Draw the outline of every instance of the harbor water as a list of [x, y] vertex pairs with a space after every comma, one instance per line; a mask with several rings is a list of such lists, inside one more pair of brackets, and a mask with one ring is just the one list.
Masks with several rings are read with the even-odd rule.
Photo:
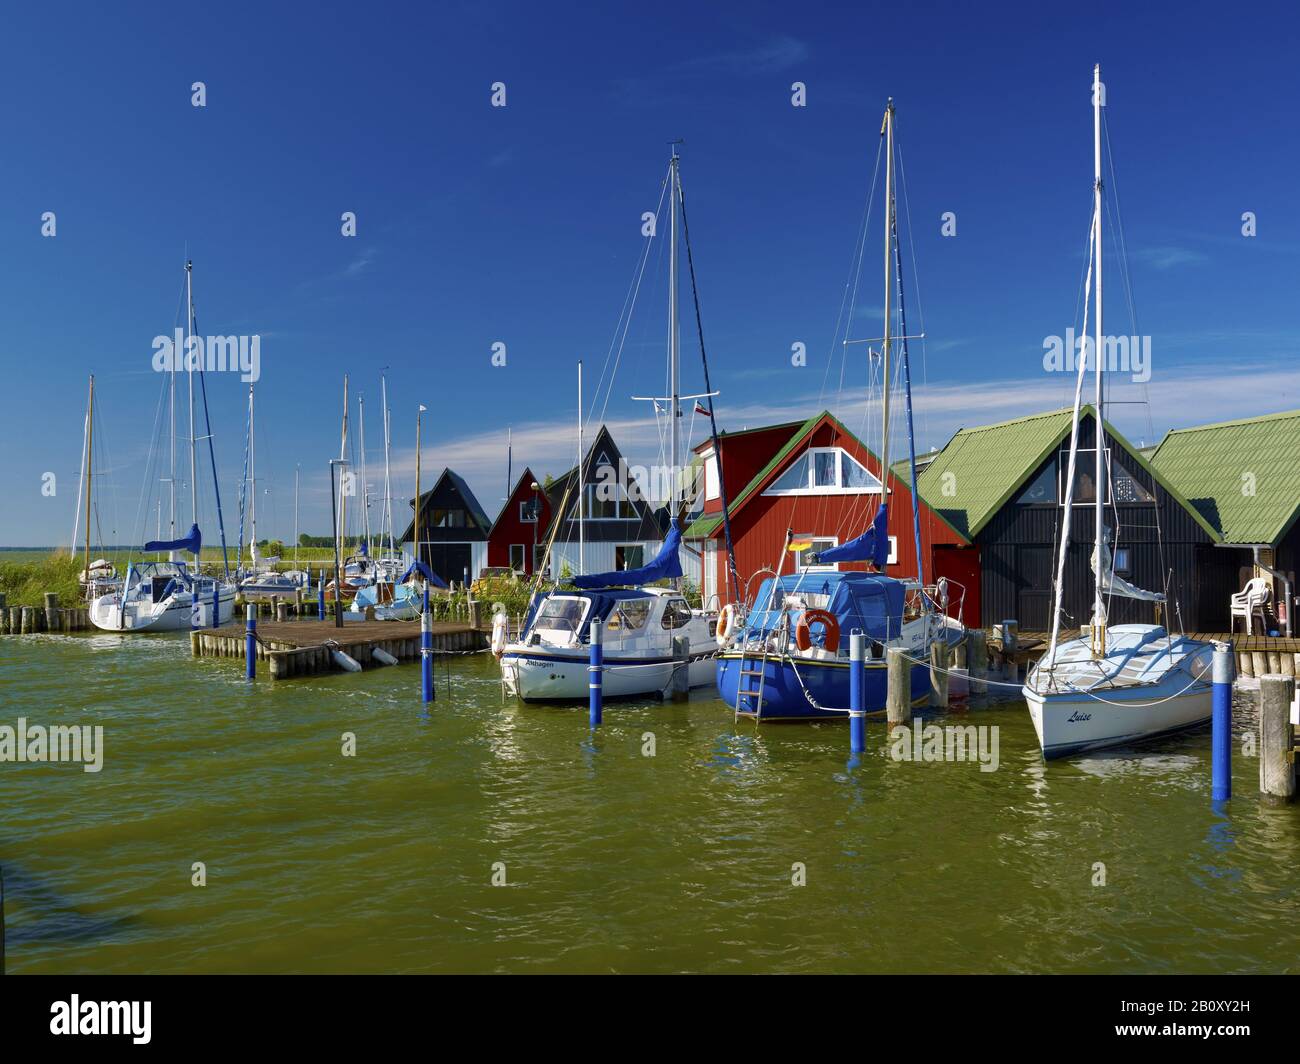
[[[1023, 703], [938, 716], [936, 722], [998, 726], [998, 769], [984, 772], [976, 762], [895, 760], [881, 723], [871, 722], [862, 762], [850, 765], [847, 724], [754, 725], [702, 690], [685, 703], [610, 703], [594, 736], [584, 706], [539, 707], [503, 700], [494, 661], [486, 654], [453, 658], [432, 707], [421, 706], [417, 665], [281, 682], [245, 682], [240, 661], [190, 658], [187, 637], [88, 635], [0, 639], [0, 725], [103, 725], [102, 771], [71, 764], [0, 762], [0, 862], [7, 889], [7, 965], [9, 972], [1300, 972], [1300, 809], [1260, 806], [1256, 760], [1241, 756], [1241, 739], [1254, 725], [1252, 700], [1238, 699], [1232, 801], [1217, 811], [1210, 802], [1210, 737], [1206, 730], [1149, 748], [1044, 764]], [[207, 885], [193, 885], [201, 861]]]

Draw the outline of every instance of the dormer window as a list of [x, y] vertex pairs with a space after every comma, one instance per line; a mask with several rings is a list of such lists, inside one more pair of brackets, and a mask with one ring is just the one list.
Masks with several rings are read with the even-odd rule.
[[831, 493], [858, 494], [880, 494], [882, 483], [842, 447], [811, 448], [784, 472], [763, 494], [770, 495], [826, 494]]

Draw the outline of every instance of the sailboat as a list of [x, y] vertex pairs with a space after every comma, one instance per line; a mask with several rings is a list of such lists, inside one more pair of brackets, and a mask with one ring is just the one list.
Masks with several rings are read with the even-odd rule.
[[[256, 517], [258, 489], [255, 460], [255, 427], [254, 386], [250, 383], [248, 402], [248, 483], [250, 491], [250, 547], [251, 569], [242, 575], [239, 584], [240, 593], [246, 599], [263, 599], [292, 596], [306, 587], [307, 577], [306, 571], [281, 572], [273, 568], [279, 557], [261, 557], [258, 542]], [[297, 520], [297, 479], [295, 479], [295, 527]]]
[[89, 377], [88, 399], [82, 453], [81, 488], [77, 495], [77, 506], [71, 543], [70, 558], [76, 558], [83, 499], [86, 513], [84, 568], [78, 577], [83, 599], [88, 602], [119, 587], [122, 583], [115, 568], [107, 559], [99, 558], [92, 562], [90, 557], [92, 512], [92, 486], [94, 474], [94, 435], [95, 401], [94, 374]]
[[[865, 677], [865, 709], [870, 714], [884, 713], [886, 703], [886, 648], [901, 647], [912, 661], [912, 690], [928, 698], [930, 645], [939, 642], [954, 645], [965, 637], [961, 622], [947, 615], [938, 591], [923, 585], [920, 562], [922, 554], [919, 515], [912, 521], [919, 569], [915, 579], [902, 579], [886, 574], [890, 542], [887, 534], [892, 362], [895, 342], [901, 343], [907, 402], [907, 427], [914, 508], [918, 507], [906, 325], [902, 302], [902, 261], [897, 229], [894, 162], [894, 104], [888, 101], [880, 133], [885, 139], [884, 335], [881, 339], [882, 403], [881, 502], [868, 528], [853, 540], [811, 555], [812, 564], [870, 563], [875, 571], [812, 571], [809, 566], [793, 574], [782, 574], [786, 557], [810, 549], [813, 538], [788, 530], [774, 575], [762, 580], [751, 608], [726, 619], [718, 638], [722, 648], [715, 663], [719, 695], [741, 716], [762, 720], [795, 720], [847, 717], [850, 704], [849, 633], [865, 632], [870, 648]], [[899, 336], [892, 335], [894, 284], [898, 285]]]
[[[1030, 671], [1023, 690], [1044, 757], [1050, 759], [1152, 739], [1203, 724], [1211, 718], [1213, 645], [1170, 633], [1158, 624], [1107, 625], [1107, 602], [1110, 595], [1154, 602], [1158, 615], [1166, 596], [1134, 586], [1115, 574], [1105, 511], [1106, 494], [1102, 274], [1102, 178], [1101, 83], [1099, 65], [1094, 68], [1094, 199], [1089, 286], [1095, 277], [1095, 337], [1092, 359], [1095, 365], [1095, 441], [1094, 500], [1095, 540], [1090, 564], [1095, 578], [1092, 620], [1076, 638], [1061, 640], [1060, 625], [1079, 435], [1082, 393], [1088, 358], [1079, 359], [1057, 571], [1053, 620], [1048, 650]], [[1083, 336], [1087, 336], [1087, 292], [1085, 288]]]
[[[121, 587], [95, 598], [90, 605], [90, 618], [97, 628], [109, 631], [161, 631], [220, 625], [231, 617], [236, 590], [231, 583], [200, 575], [199, 565], [202, 537], [198, 522], [198, 496], [197, 429], [195, 417], [194, 368], [190, 353], [196, 325], [192, 292], [192, 262], [185, 263], [187, 316], [184, 349], [173, 352], [169, 382], [171, 430], [170, 524], [171, 539], [145, 542], [144, 553], [167, 552], [168, 561], [129, 561]], [[189, 387], [191, 527], [186, 535], [176, 538], [176, 438], [175, 409], [177, 364], [184, 358]], [[218, 518], [224, 554], [225, 539], [215, 461], [215, 453], [201, 359], [198, 368]], [[192, 566], [181, 557], [187, 552], [193, 555]]]
[[[716, 614], [692, 609], [681, 591], [680, 460], [680, 401], [713, 397], [714, 392], [691, 397], [680, 395], [678, 207], [684, 213], [678, 154], [673, 148], [667, 181], [669, 204], [669, 377], [672, 395], [647, 399], [657, 405], [666, 404], [671, 427], [670, 466], [673, 472], [669, 503], [671, 527], [657, 556], [641, 568], [573, 577], [574, 589], [535, 595], [519, 640], [507, 641], [503, 616], [494, 628], [493, 648], [499, 657], [505, 689], [525, 701], [586, 700], [589, 689], [590, 634], [593, 623], [600, 624], [606, 670], [602, 681], [605, 698], [666, 695], [680, 665], [674, 655], [674, 638], [688, 639], [687, 681], [692, 688], [712, 683]], [[580, 567], [583, 543], [583, 512], [588, 456], [583, 453], [581, 367], [579, 363], [578, 463], [572, 483], [576, 485]], [[568, 513], [567, 494], [559, 510]]]

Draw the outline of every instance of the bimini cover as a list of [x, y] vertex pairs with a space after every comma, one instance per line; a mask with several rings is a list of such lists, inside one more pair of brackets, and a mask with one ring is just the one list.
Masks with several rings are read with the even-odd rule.
[[197, 524], [193, 524], [187, 536], [181, 539], [169, 541], [150, 541], [145, 544], [143, 550], [147, 552], [164, 551], [185, 551], [198, 555], [200, 551], [202, 542], [200, 529]]
[[828, 564], [842, 562], [870, 561], [880, 570], [884, 570], [889, 554], [889, 544], [887, 532], [887, 504], [882, 503], [877, 514], [868, 530], [853, 540], [814, 555], [813, 560], [815, 564]]
[[863, 632], [870, 639], [886, 643], [901, 634], [904, 608], [905, 586], [901, 581], [880, 574], [859, 572], [839, 573], [806, 573], [765, 580], [759, 590], [747, 627], [751, 635], [773, 631], [780, 626], [783, 613], [790, 608], [786, 597], [797, 596], [806, 604], [825, 608], [836, 616], [841, 632], [841, 646], [847, 654], [848, 635], [855, 631]]
[[619, 586], [640, 586], [671, 578], [681, 577], [683, 573], [679, 556], [681, 533], [678, 521], [674, 519], [667, 537], [660, 551], [650, 563], [637, 569], [574, 577], [572, 583], [581, 589], [590, 590]]
[[421, 560], [415, 560], [402, 576], [398, 583], [405, 583], [417, 573], [423, 577], [429, 584], [435, 587], [446, 589], [448, 585], [439, 577]]

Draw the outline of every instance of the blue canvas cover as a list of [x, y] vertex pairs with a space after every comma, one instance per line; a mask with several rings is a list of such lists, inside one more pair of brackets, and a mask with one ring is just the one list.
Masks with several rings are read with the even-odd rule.
[[681, 532], [678, 522], [674, 519], [667, 537], [660, 551], [650, 563], [637, 569], [574, 577], [572, 581], [576, 587], [589, 590], [620, 586], [639, 586], [682, 576], [683, 571], [680, 562], [679, 552], [681, 540]]
[[887, 504], [882, 503], [877, 514], [868, 530], [853, 540], [814, 555], [812, 560], [817, 564], [826, 564], [842, 562], [871, 561], [878, 570], [883, 571], [888, 559], [889, 549], [887, 530]]
[[418, 573], [432, 586], [445, 589], [449, 585], [439, 577], [421, 560], [415, 560], [402, 576], [398, 583], [405, 583], [414, 575]]
[[143, 550], [147, 552], [164, 551], [184, 551], [199, 554], [201, 548], [202, 538], [198, 524], [193, 524], [186, 537], [170, 541], [150, 541], [145, 544]]
[[877, 573], [848, 572], [844, 573], [807, 573], [782, 576], [774, 582], [772, 578], [763, 581], [755, 600], [756, 607], [747, 620], [746, 627], [748, 636], [773, 631], [781, 623], [786, 595], [802, 593], [828, 596], [827, 608], [837, 619], [841, 633], [841, 650], [847, 653], [847, 636], [856, 630], [865, 633], [869, 639], [887, 643], [901, 634], [906, 586], [900, 581]]

